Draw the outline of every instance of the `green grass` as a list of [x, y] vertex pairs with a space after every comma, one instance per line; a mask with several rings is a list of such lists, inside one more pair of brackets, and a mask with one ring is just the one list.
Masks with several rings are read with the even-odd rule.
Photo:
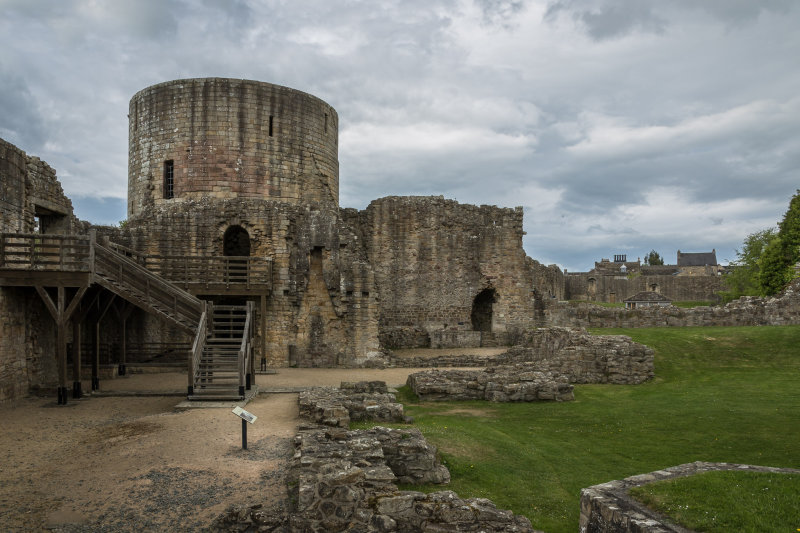
[[[534, 527], [550, 532], [575, 531], [578, 523], [580, 488], [697, 460], [743, 463], [800, 468], [800, 354], [800, 326], [783, 327], [607, 329], [594, 332], [606, 334], [625, 334], [656, 349], [656, 379], [638, 386], [576, 385], [574, 403], [495, 404], [487, 402], [419, 402], [408, 389], [401, 390], [400, 399], [425, 436], [437, 446], [453, 477], [449, 487], [463, 497], [489, 497], [499, 506], [530, 517]], [[433, 485], [423, 490], [441, 490]]]
[[624, 308], [624, 302], [603, 302], [599, 301], [579, 300], [570, 300], [569, 303], [573, 305], [580, 304], [590, 304], [602, 307], [613, 308]]
[[692, 308], [702, 306], [712, 306], [716, 305], [715, 302], [707, 301], [673, 301], [672, 305], [679, 308]]
[[734, 471], [705, 472], [694, 476], [653, 483], [632, 489], [631, 494], [644, 504], [670, 517], [679, 524], [694, 530], [711, 532], [774, 533], [794, 531], [800, 528], [800, 511], [798, 507], [798, 493], [800, 485], [800, 475]]

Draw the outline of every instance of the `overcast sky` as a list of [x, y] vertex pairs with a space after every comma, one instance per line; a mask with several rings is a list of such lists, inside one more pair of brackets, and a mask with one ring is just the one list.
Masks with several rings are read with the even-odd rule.
[[195, 77], [232, 77], [266, 81], [313, 93], [337, 109], [340, 120], [340, 205], [363, 208], [373, 199], [389, 195], [443, 195], [461, 202], [525, 207], [525, 248], [530, 257], [574, 271], [590, 269], [595, 261], [621, 252], [634, 260], [654, 248], [672, 264], [678, 251], [716, 251], [719, 260], [726, 263], [747, 234], [776, 224], [800, 183], [800, 8], [798, 0], [332, 0], [314, 1], [292, 0], [0, 0], [0, 137], [53, 165], [80, 218], [97, 223], [116, 223], [126, 217], [128, 100], [140, 89], [167, 80]]

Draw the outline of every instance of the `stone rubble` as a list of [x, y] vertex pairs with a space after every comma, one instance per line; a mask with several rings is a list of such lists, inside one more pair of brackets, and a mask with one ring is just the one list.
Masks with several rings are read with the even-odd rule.
[[316, 387], [304, 390], [299, 396], [299, 407], [301, 416], [315, 423], [330, 426], [347, 428], [351, 421], [406, 422], [410, 421], [404, 414], [403, 405], [397, 402], [394, 393], [389, 392], [384, 382], [379, 381], [350, 383], [342, 382], [340, 388], [330, 387]]
[[498, 402], [569, 401], [574, 400], [573, 386], [568, 383], [566, 376], [559, 376], [549, 372], [540, 372], [535, 370], [529, 362], [501, 367], [490, 367], [483, 370], [433, 370], [420, 372], [409, 375], [407, 385], [424, 401], [483, 400]]

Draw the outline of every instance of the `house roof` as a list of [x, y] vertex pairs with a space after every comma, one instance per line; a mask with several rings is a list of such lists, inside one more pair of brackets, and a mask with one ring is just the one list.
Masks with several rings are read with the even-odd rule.
[[659, 293], [651, 291], [643, 291], [635, 295], [624, 300], [625, 303], [632, 302], [636, 303], [641, 302], [649, 302], [653, 303], [658, 302], [671, 302], [671, 300], [667, 298], [663, 295]]
[[682, 253], [679, 249], [677, 253], [677, 265], [686, 267], [693, 266], [716, 266], [717, 262], [715, 249], [710, 252], [690, 253]]

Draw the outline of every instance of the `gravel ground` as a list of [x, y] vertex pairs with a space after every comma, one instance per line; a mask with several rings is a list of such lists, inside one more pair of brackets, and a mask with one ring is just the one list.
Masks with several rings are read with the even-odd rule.
[[[293, 453], [292, 442], [299, 423], [296, 394], [260, 394], [245, 407], [260, 418], [248, 428], [248, 450], [241, 450], [241, 421], [226, 408], [174, 409], [183, 398], [172, 396], [96, 396], [70, 401], [67, 406], [57, 406], [54, 398], [30, 398], [0, 405], [0, 465], [0, 531], [52, 531], [77, 532], [146, 531], [203, 531], [229, 504], [272, 504], [286, 498], [285, 477]], [[413, 369], [279, 369], [276, 374], [257, 375], [259, 390], [282, 389], [320, 385], [337, 386], [341, 381], [382, 380], [391, 386], [402, 385]], [[101, 391], [108, 393], [131, 391], [182, 392], [186, 386], [185, 373], [131, 375], [101, 382]]]

